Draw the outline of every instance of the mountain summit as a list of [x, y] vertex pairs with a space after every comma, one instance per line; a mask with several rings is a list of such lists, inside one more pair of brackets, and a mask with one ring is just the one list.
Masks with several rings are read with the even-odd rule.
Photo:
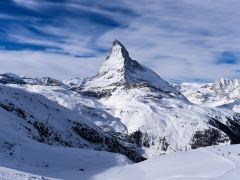
[[117, 40], [113, 40], [112, 47], [109, 52], [105, 61], [101, 66], [98, 75], [92, 78], [88, 79], [83, 83], [85, 90], [103, 91], [101, 90], [113, 91], [116, 87], [123, 86], [132, 86], [143, 85], [159, 89], [163, 91], [168, 91], [176, 93], [178, 92], [170, 86], [170, 85], [154, 72], [150, 69], [142, 65], [135, 60], [130, 57], [127, 50], [122, 43]]
[[[133, 70], [133, 65], [134, 67], [133, 61], [130, 57], [128, 52], [126, 48], [117, 40], [114, 40], [111, 48], [107, 56], [106, 60], [102, 65], [99, 71], [99, 74], [108, 74], [109, 78], [112, 73], [116, 74], [117, 73], [124, 76], [126, 75], [127, 71], [129, 71]], [[136, 63], [135, 65], [138, 63], [134, 62]]]

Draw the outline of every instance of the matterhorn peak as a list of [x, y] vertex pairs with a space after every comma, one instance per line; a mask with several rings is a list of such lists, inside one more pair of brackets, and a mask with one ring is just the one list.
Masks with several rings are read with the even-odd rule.
[[130, 59], [129, 54], [127, 50], [123, 44], [119, 41], [116, 39], [115, 39], [112, 44], [112, 48], [110, 50], [108, 55], [106, 59], [111, 58], [109, 57], [118, 55], [122, 56], [125, 60], [130, 60], [131, 58]]
[[117, 46], [118, 45], [122, 47], [125, 47], [123, 45], [119, 40], [115, 39], [112, 44], [112, 46]]
[[115, 53], [119, 53], [123, 55], [124, 57], [128, 57], [129, 59], [129, 54], [127, 50], [123, 44], [119, 41], [116, 39], [115, 39], [112, 44], [112, 48], [110, 50], [108, 55], [111, 55], [113, 52], [113, 54]]
[[127, 50], [123, 44], [117, 40], [113, 40], [112, 47], [109, 52], [106, 59], [100, 68], [98, 75], [93, 77], [94, 78], [86, 79], [83, 83], [83, 87], [85, 91], [112, 91], [119, 87], [126, 87], [132, 86], [137, 87], [137, 85], [144, 84], [150, 87], [154, 87], [163, 91], [168, 91], [172, 92], [177, 93], [175, 89], [173, 89], [170, 85], [154, 72], [150, 69], [142, 65], [135, 60], [131, 59]]
[[112, 44], [112, 47], [109, 52], [104, 63], [102, 65], [100, 69], [99, 74], [107, 73], [107, 72], [111, 71], [124, 72], [126, 67], [131, 65], [131, 63], [129, 63], [133, 60], [131, 59], [127, 50], [121, 42], [117, 40], [114, 40]]
[[123, 50], [127, 51], [123, 44], [118, 40], [116, 38], [112, 43], [112, 49], [115, 48], [119, 48]]

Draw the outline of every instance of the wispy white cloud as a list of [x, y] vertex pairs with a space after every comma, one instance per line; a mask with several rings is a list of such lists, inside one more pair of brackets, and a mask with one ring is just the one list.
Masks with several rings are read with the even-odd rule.
[[23, 6], [31, 9], [35, 9], [36, 10], [40, 8], [38, 7], [42, 7], [40, 6], [44, 4], [40, 1], [32, 0], [12, 0], [12, 1], [21, 6]]
[[[49, 9], [65, 9], [67, 13], [60, 16], [50, 16], [51, 23], [40, 23], [37, 21], [29, 25], [40, 33], [35, 33], [28, 30], [23, 26], [21, 27], [9, 29], [9, 37], [16, 42], [30, 44], [52, 46], [54, 51], [57, 53], [56, 47], [71, 55], [84, 54], [91, 54], [95, 56], [99, 56], [97, 65], [104, 60], [104, 51], [110, 47], [112, 40], [117, 38], [125, 44], [133, 58], [152, 68], [163, 77], [168, 80], [184, 80], [193, 81], [197, 79], [212, 80], [222, 77], [229, 78], [235, 78], [239, 77], [240, 61], [236, 60], [234, 64], [221, 64], [217, 63], [219, 57], [226, 52], [238, 54], [240, 45], [240, 25], [240, 18], [240, 4], [238, 0], [217, 0], [204, 0], [200, 1], [184, 0], [147, 0], [130, 1], [124, 0], [105, 3], [96, 1], [67, 0], [62, 3], [45, 0], [43, 4], [36, 0], [22, 1], [24, 0], [13, 0], [18, 4], [38, 12], [45, 8], [45, 13], [49, 13]], [[39, 58], [46, 59], [50, 56], [53, 64], [56, 63], [56, 66], [62, 66], [62, 72], [65, 67], [64, 63], [60, 65], [56, 59], [66, 59], [70, 58], [75, 60], [79, 63], [83, 59], [77, 59], [60, 54], [58, 55], [45, 52], [34, 52], [38, 54]], [[93, 68], [89, 67], [87, 72], [82, 74], [93, 75], [96, 71], [96, 67]], [[105, 24], [109, 18], [109, 27]], [[90, 57], [88, 62], [95, 62]], [[28, 60], [27, 52], [24, 52]], [[70, 73], [67, 69], [65, 73]], [[102, 19], [96, 15], [102, 16]], [[235, 57], [240, 58], [237, 54]], [[120, 25], [112, 25], [112, 23]], [[29, 56], [34, 59], [35, 57]]]
[[13, 72], [25, 76], [34, 76], [38, 77], [47, 76], [53, 77], [61, 79], [68, 79], [76, 77], [87, 77], [91, 71], [92, 72], [97, 73], [98, 66], [100, 66], [101, 62], [100, 58], [94, 58], [96, 57], [88, 58], [79, 58], [71, 56], [53, 53], [33, 51], [12, 51], [0, 50], [0, 73], [9, 72]]
[[216, 64], [217, 59], [224, 51], [233, 52], [239, 52], [240, 42], [239, 36], [240, 30], [239, 24], [240, 6], [239, 1], [235, 0], [227, 1], [217, 1], [209, 0], [197, 1], [185, 0], [181, 1], [171, 0], [163, 0], [159, 1], [151, 0], [146, 2], [144, 1], [138, 2], [142, 5], [137, 7], [137, 3], [130, 1], [129, 6], [142, 15], [134, 20], [127, 28], [120, 28], [109, 31], [99, 38], [98, 44], [109, 44], [110, 39], [117, 38], [123, 41], [129, 49], [133, 57], [152, 67], [158, 73], [166, 79], [178, 79], [186, 80], [203, 79], [212, 80], [220, 77], [235, 78], [240, 76], [235, 70], [240, 64], [239, 60], [237, 64], [221, 65]]

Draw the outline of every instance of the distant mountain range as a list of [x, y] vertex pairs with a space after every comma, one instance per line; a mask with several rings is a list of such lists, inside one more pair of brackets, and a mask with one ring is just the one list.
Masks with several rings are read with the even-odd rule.
[[181, 91], [184, 96], [188, 98], [191, 102], [195, 104], [202, 105], [210, 107], [220, 107], [232, 110], [236, 112], [240, 112], [240, 80], [236, 79], [232, 80], [228, 80], [222, 78], [212, 83], [183, 83], [179, 85], [176, 85], [176, 88], [180, 91]]

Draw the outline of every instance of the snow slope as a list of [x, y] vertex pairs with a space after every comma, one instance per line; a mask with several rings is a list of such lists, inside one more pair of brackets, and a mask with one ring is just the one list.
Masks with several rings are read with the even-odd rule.
[[[18, 180], [26, 179], [48, 179], [43, 176], [60, 179], [73, 180], [77, 180], [81, 179], [88, 180], [123, 180], [125, 179], [140, 180], [207, 180], [211, 179], [218, 180], [239, 180], [240, 176], [240, 145], [232, 145], [230, 146], [216, 146], [181, 152], [177, 152], [162, 156], [155, 156], [141, 163], [133, 164], [122, 156], [108, 153], [98, 152], [90, 152], [74, 149], [70, 150], [58, 149], [55, 154], [51, 154], [51, 150], [44, 163], [50, 165], [47, 167], [40, 166], [34, 167], [35, 166], [15, 167], [23, 172], [21, 172], [4, 167], [0, 167], [0, 179], [20, 179]], [[61, 153], [68, 154], [67, 158], [62, 157]], [[14, 164], [9, 167], [14, 168]], [[36, 161], [35, 157], [32, 161]], [[56, 163], [52, 163], [54, 159]]]
[[0, 179], [53, 179], [49, 177], [64, 179], [79, 179], [79, 175], [84, 171], [92, 171], [93, 168], [95, 173], [99, 172], [98, 167], [107, 168], [132, 162], [129, 159], [122, 155], [92, 150], [101, 150], [117, 152], [128, 155], [134, 159], [140, 158], [139, 152], [134, 150], [134, 144], [128, 143], [128, 140], [121, 136], [101, 129], [95, 125], [90, 121], [76, 112], [63, 107], [39, 94], [32, 93], [16, 88], [0, 85]]
[[11, 147], [16, 147], [13, 145], [17, 144], [24, 145], [25, 141], [21, 141], [25, 139], [30, 139], [40, 143], [48, 144], [54, 146], [72, 147], [99, 150], [103, 150], [125, 154], [135, 161], [143, 160], [141, 153], [141, 147], [138, 146], [127, 136], [122, 135], [108, 129], [103, 129], [97, 126], [93, 122], [95, 117], [97, 119], [95, 114], [82, 115], [76, 112], [66, 108], [53, 101], [52, 101], [41, 95], [24, 91], [18, 88], [0, 85], [0, 150], [4, 149], [6, 142]]
[[[14, 149], [16, 152], [13, 158], [2, 155], [0, 157], [0, 179], [14, 180], [17, 179], [21, 180], [24, 179], [46, 179], [43, 177], [49, 177], [53, 178], [70, 180], [75, 179], [79, 179], [80, 176], [82, 180], [83, 179], [87, 179], [89, 173], [92, 175], [100, 173], [102, 169], [106, 169], [111, 168], [115, 166], [122, 166], [131, 163], [127, 158], [121, 155], [106, 152], [85, 150], [75, 148], [57, 147], [50, 146], [29, 141]], [[25, 172], [30, 173], [30, 174], [23, 173]], [[34, 176], [31, 174], [35, 174]]]
[[92, 122], [99, 127], [100, 127], [106, 131], [124, 132], [128, 132], [127, 131], [126, 127], [122, 124], [119, 118], [116, 118], [111, 115], [102, 109], [104, 109], [104, 108], [97, 100], [83, 96], [79, 93], [74, 91], [69, 90], [69, 88], [64, 86], [54, 86], [38, 85], [27, 84], [24, 86], [14, 86], [25, 90], [43, 95], [49, 99], [56, 102], [62, 106], [67, 108], [76, 112], [90, 122]]
[[53, 178], [37, 175], [31, 174], [27, 172], [20, 171], [0, 166], [0, 176], [1, 180], [44, 180], [42, 179], [47, 180], [55, 180], [57, 179]]
[[114, 178], [116, 180], [130, 179], [143, 180], [204, 180], [214, 179], [215, 180], [239, 180], [240, 176], [240, 154], [239, 152], [240, 146], [238, 145], [230, 146], [216, 146], [205, 148], [201, 148], [197, 150], [192, 150], [185, 152], [178, 152], [163, 156], [155, 157], [140, 163], [131, 165], [127, 165], [123, 167], [118, 167], [112, 168], [98, 175], [94, 176], [93, 180], [102, 180], [100, 179], [110, 180]]

